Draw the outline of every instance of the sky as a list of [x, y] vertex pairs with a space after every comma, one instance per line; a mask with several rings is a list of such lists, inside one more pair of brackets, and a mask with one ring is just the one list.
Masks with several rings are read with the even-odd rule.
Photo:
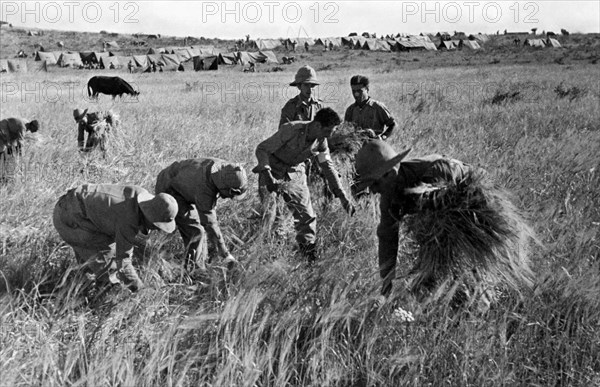
[[247, 33], [252, 38], [316, 37], [345, 36], [352, 32], [370, 32], [378, 35], [402, 33], [409, 34], [463, 31], [467, 33], [527, 32], [536, 27], [539, 33], [546, 31], [560, 32], [562, 27], [571, 32], [600, 33], [600, 1], [514, 1], [310, 1], [83, 1], [1, 1], [0, 3], [0, 19], [19, 27], [94, 32], [104, 31], [123, 33], [157, 33], [163, 35], [231, 39], [243, 38]]

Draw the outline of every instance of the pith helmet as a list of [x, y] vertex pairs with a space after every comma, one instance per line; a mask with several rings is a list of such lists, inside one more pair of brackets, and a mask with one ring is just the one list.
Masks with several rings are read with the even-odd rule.
[[367, 141], [357, 153], [355, 160], [355, 167], [356, 171], [359, 176], [359, 181], [357, 184], [358, 191], [365, 189], [379, 179], [398, 164], [407, 156], [411, 149], [406, 150], [398, 155], [391, 146], [382, 140], [377, 139]]
[[76, 121], [80, 120], [87, 113], [88, 109], [82, 110], [78, 108], [73, 111], [73, 115], [75, 120]]
[[290, 86], [297, 86], [305, 83], [307, 84], [318, 85], [320, 84], [317, 79], [316, 71], [312, 67], [305, 65], [298, 70], [292, 83], [290, 83]]
[[160, 193], [155, 196], [147, 192], [145, 192], [138, 195], [138, 201], [140, 209], [148, 221], [158, 228], [168, 233], [172, 233], [176, 229], [175, 218], [178, 212], [178, 205], [175, 199], [170, 194]]

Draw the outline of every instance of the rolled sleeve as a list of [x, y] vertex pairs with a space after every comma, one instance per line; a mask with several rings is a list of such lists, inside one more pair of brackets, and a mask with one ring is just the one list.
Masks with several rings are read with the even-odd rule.
[[260, 143], [257, 147], [255, 153], [258, 161], [258, 165], [253, 169], [253, 172], [258, 173], [270, 168], [270, 156], [283, 146], [290, 138], [290, 131], [287, 125], [283, 125], [280, 130], [267, 139]]
[[325, 149], [317, 154], [317, 158], [330, 188], [336, 197], [339, 198], [346, 197], [346, 194], [342, 186], [339, 174], [335, 167], [331, 158], [329, 149], [325, 141]]

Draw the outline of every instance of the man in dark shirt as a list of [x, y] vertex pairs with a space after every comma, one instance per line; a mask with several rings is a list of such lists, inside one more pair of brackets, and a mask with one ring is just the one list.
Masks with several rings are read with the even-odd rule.
[[356, 102], [349, 106], [345, 112], [344, 121], [351, 123], [358, 129], [367, 130], [372, 131], [372, 137], [378, 137], [384, 140], [388, 138], [393, 132], [395, 125], [395, 121], [390, 112], [384, 104], [373, 99], [369, 95], [369, 79], [361, 75], [356, 75], [351, 78], [350, 82], [353, 96]]
[[296, 121], [281, 125], [278, 131], [270, 137], [259, 144], [256, 149], [258, 164], [252, 171], [259, 174], [259, 193], [267, 208], [276, 195], [281, 195], [293, 213], [297, 235], [296, 237], [300, 250], [308, 259], [310, 264], [317, 259], [316, 246], [316, 217], [311, 203], [309, 190], [307, 184], [305, 169], [305, 163], [307, 159], [316, 156], [335, 196], [339, 198], [345, 210], [352, 214], [354, 209], [343, 188], [330, 156], [327, 139], [341, 121], [337, 113], [330, 108], [325, 108], [316, 113], [314, 121]]

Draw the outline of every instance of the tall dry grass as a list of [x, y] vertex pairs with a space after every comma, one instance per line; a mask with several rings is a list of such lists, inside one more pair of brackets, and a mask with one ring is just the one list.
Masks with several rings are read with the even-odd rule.
[[[438, 152], [484, 167], [502, 187], [512, 191], [514, 203], [523, 210], [543, 243], [531, 252], [536, 278], [534, 289], [523, 294], [502, 294], [497, 305], [484, 315], [470, 310], [455, 311], [442, 303], [417, 303], [407, 291], [406, 276], [417, 254], [411, 236], [402, 233], [398, 275], [391, 301], [378, 310], [371, 308], [379, 290], [375, 228], [378, 222], [377, 198], [361, 201], [357, 214], [348, 219], [337, 202], [327, 204], [313, 189], [322, 262], [310, 270], [294, 252], [293, 230], [278, 238], [267, 238], [251, 215], [259, 202], [255, 194], [241, 202], [219, 201], [218, 212], [227, 241], [242, 265], [227, 273], [215, 261], [206, 277], [190, 278], [180, 264], [182, 246], [178, 235], [152, 234], [138, 255], [140, 273], [149, 288], [135, 295], [116, 288], [90, 303], [86, 301], [77, 272], [65, 276], [74, 254], [61, 242], [49, 219], [55, 202], [65, 190], [82, 183], [134, 183], [152, 190], [157, 173], [176, 159], [211, 156], [254, 165], [254, 147], [273, 132], [286, 96], [282, 92], [294, 71], [246, 74], [227, 69], [216, 73], [183, 73], [124, 76], [142, 91], [138, 102], [115, 102], [104, 95], [98, 104], [85, 102], [79, 91], [73, 99], [64, 97], [56, 102], [21, 100], [21, 95], [8, 96], [1, 106], [2, 117], [22, 116], [40, 119], [42, 130], [28, 139], [15, 185], [0, 188], [0, 224], [2, 228], [0, 267], [3, 289], [0, 305], [0, 385], [174, 386], [208, 385], [263, 386], [430, 386], [448, 385], [499, 386], [528, 385], [585, 386], [600, 385], [600, 300], [598, 231], [600, 219], [600, 114], [598, 110], [597, 68], [590, 66], [491, 66], [403, 71], [376, 66], [319, 72], [322, 83], [331, 85], [324, 102], [341, 113], [352, 100], [347, 85], [350, 75], [361, 72], [372, 76], [371, 96], [386, 103], [397, 118], [398, 129], [390, 141], [397, 150], [412, 146], [412, 156]], [[79, 156], [72, 111], [76, 107], [117, 111], [123, 123], [109, 145], [108, 158]], [[81, 91], [90, 74], [82, 70], [4, 78], [2, 82], [51, 82], [75, 82]], [[561, 98], [553, 91], [558, 84], [588, 90], [576, 99]], [[416, 322], [405, 324], [392, 313], [397, 305], [414, 312]], [[252, 81], [262, 87], [263, 97], [251, 100], [240, 91]], [[523, 98], [492, 104], [494, 94], [519, 91]], [[270, 98], [267, 81], [279, 84]], [[219, 94], [209, 95], [209, 84], [219, 86]], [[251, 186], [256, 188], [256, 176], [250, 175]], [[462, 92], [449, 94], [456, 85]]]

